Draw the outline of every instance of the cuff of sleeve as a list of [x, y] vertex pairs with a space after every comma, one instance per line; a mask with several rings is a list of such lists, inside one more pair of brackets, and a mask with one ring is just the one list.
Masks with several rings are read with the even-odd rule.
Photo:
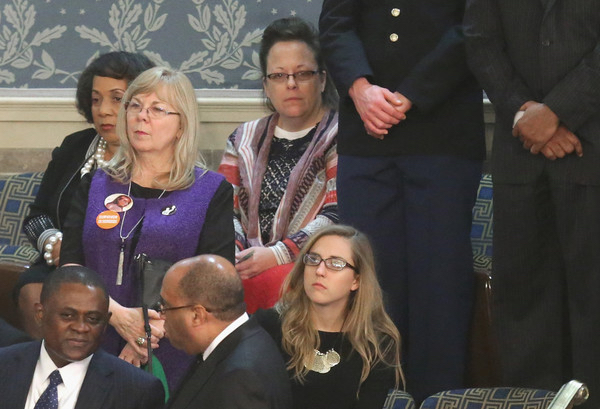
[[526, 111], [518, 111], [514, 116], [513, 122], [513, 126], [512, 127], [514, 128], [519, 120], [522, 118], [525, 112]]
[[56, 229], [50, 217], [44, 214], [40, 215], [36, 216], [29, 219], [24, 223], [23, 229], [28, 238], [33, 245], [36, 246], [40, 235], [46, 230], [51, 229]]
[[279, 241], [272, 246], [268, 247], [274, 254], [278, 265], [281, 265], [293, 262], [292, 258], [289, 254], [287, 247], [280, 241]]

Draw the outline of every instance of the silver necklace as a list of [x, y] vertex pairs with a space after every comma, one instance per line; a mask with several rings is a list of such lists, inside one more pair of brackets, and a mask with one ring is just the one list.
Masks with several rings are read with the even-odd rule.
[[324, 374], [325, 373], [329, 372], [332, 367], [338, 364], [341, 360], [339, 353], [332, 348], [325, 353], [323, 353], [316, 349], [314, 349], [314, 355], [310, 366], [305, 363], [305, 367], [312, 371]]
[[[314, 354], [311, 362], [308, 364], [305, 363], [305, 367], [310, 370], [322, 374], [327, 373], [335, 366], [341, 362], [341, 357], [339, 353], [335, 350], [335, 343], [334, 346], [325, 353], [320, 352], [318, 349], [314, 349]], [[346, 315], [342, 324], [339, 335], [339, 347], [341, 352], [342, 345], [343, 335], [343, 330], [347, 316]]]
[[[121, 240], [119, 256], [117, 275], [116, 281], [116, 285], [122, 285], [124, 257], [125, 241], [144, 219], [145, 215], [142, 215], [140, 218], [124, 237], [123, 234], [123, 227], [127, 213], [127, 210], [123, 212], [123, 216], [120, 227], [119, 232], [119, 236]], [[131, 191], [131, 180], [129, 183], [127, 196], [131, 197], [130, 193]], [[167, 189], [163, 189], [163, 190], [157, 199], [161, 199]]]

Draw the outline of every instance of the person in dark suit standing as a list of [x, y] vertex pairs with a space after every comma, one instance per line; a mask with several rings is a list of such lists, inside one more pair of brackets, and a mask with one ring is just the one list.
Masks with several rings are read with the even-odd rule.
[[46, 408], [61, 409], [158, 409], [164, 406], [164, 394], [162, 386], [158, 379], [99, 349], [100, 341], [110, 316], [108, 309], [109, 297], [101, 278], [94, 271], [81, 266], [59, 267], [47, 277], [41, 292], [41, 303], [36, 304], [36, 315], [41, 325], [43, 340], [23, 343], [0, 349], [0, 394], [3, 407], [31, 409]]
[[286, 409], [292, 407], [290, 385], [283, 360], [273, 340], [257, 322], [246, 315], [242, 282], [234, 266], [224, 258], [216, 255], [202, 255], [180, 261], [171, 267], [165, 276], [161, 291], [162, 303], [160, 311], [165, 320], [166, 335], [174, 346], [191, 355], [197, 355], [198, 359], [168, 403], [168, 409], [200, 408], [229, 409]]
[[600, 2], [593, 0], [468, 0], [465, 18], [465, 30], [469, 63], [496, 109], [496, 118], [493, 151], [494, 211], [494, 320], [500, 345], [504, 379], [507, 384], [554, 389], [573, 377], [588, 384], [591, 396], [586, 406], [596, 408], [600, 402], [600, 294], [600, 85]]
[[381, 287], [386, 291], [386, 307], [403, 336], [403, 357], [408, 389], [418, 401], [435, 392], [464, 386], [468, 328], [472, 313], [474, 276], [470, 241], [471, 215], [485, 155], [481, 89], [468, 69], [461, 26], [464, 10], [464, 0], [383, 1], [359, 0], [324, 0], [319, 22], [321, 43], [327, 66], [340, 94], [337, 191], [340, 219], [369, 235], [374, 248]]

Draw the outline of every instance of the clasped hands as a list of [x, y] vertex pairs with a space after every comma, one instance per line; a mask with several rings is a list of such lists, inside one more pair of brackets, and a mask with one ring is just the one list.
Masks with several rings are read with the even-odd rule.
[[[138, 367], [148, 362], [147, 344], [139, 345], [136, 340], [141, 337], [146, 338], [144, 326], [143, 314], [141, 308], [128, 308], [119, 305], [111, 299], [111, 304], [114, 303], [114, 308], [111, 308], [112, 312], [110, 323], [127, 343], [118, 357]], [[149, 308], [148, 313], [152, 335], [151, 338], [151, 348], [156, 350], [159, 346], [159, 341], [165, 336], [164, 321], [158, 312], [150, 309]]]
[[362, 120], [367, 134], [378, 139], [383, 139], [388, 133], [388, 129], [397, 124], [406, 118], [406, 113], [412, 108], [412, 102], [399, 92], [393, 92], [387, 89], [369, 83], [366, 78], [362, 77], [354, 81], [349, 93]]
[[523, 148], [528, 150], [533, 154], [541, 153], [548, 159], [553, 160], [563, 157], [574, 152], [580, 157], [584, 154], [580, 140], [568, 128], [561, 124], [558, 117], [547, 105], [533, 101], [528, 101], [521, 106], [520, 111], [524, 112], [522, 116], [516, 123], [513, 128], [512, 134], [522, 142]]

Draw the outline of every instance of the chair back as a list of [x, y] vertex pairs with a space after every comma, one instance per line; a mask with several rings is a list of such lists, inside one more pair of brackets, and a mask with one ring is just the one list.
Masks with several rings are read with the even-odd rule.
[[420, 409], [462, 409], [466, 408], [471, 409], [509, 409], [517, 407], [521, 409], [546, 409], [550, 404], [556, 395], [556, 392], [537, 389], [502, 387], [496, 387], [494, 388], [474, 388], [444, 391], [435, 394], [427, 398], [422, 404]]
[[420, 409], [512, 409], [516, 408], [523, 409], [569, 409], [586, 401], [589, 395], [588, 387], [580, 382], [572, 380], [561, 387], [558, 393], [546, 390], [511, 387], [477, 388], [443, 391], [428, 397], [421, 405]]
[[385, 401], [382, 409], [415, 409], [416, 407], [413, 397], [408, 393], [404, 391], [396, 389], [390, 389], [387, 397]]

